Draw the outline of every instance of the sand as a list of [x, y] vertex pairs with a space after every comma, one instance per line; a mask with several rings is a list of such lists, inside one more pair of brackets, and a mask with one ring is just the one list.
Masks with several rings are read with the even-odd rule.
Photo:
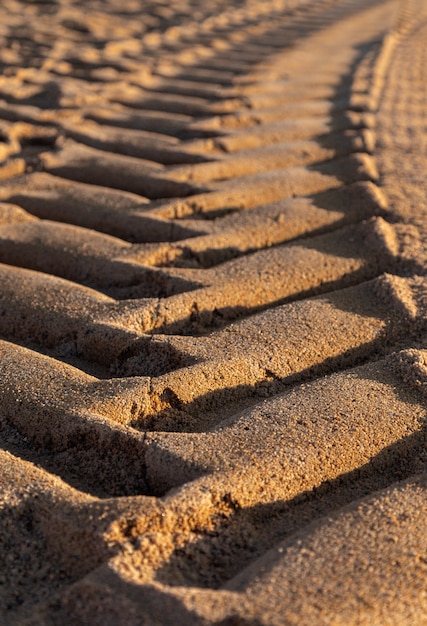
[[427, 11], [423, 0], [285, 0], [193, 1], [5, 0], [0, 9], [0, 423], [0, 623], [6, 626], [152, 626], [427, 625], [426, 475], [427, 329], [426, 63]]

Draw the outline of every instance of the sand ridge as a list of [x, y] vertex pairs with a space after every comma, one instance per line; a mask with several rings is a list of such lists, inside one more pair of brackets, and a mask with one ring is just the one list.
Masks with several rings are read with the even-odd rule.
[[426, 612], [425, 525], [427, 332], [424, 124], [426, 8], [421, 0], [244, 0], [203, 4], [189, 0], [137, 2], [56, 0], [29, 3], [7, 0], [1, 8], [0, 152], [0, 621], [6, 625], [152, 624], [272, 626], [286, 624], [424, 624]]

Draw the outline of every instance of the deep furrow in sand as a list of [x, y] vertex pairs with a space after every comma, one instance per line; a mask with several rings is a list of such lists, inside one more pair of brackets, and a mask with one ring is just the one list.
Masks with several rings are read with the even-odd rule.
[[110, 1], [26, 3], [7, 0], [0, 57], [4, 75], [0, 80], [0, 553], [6, 555], [0, 573], [0, 619], [7, 625], [103, 624], [137, 626], [148, 623], [206, 626], [259, 626], [374, 622], [420, 625], [425, 613], [425, 436], [427, 302], [423, 149], [425, 140], [423, 47], [427, 16], [422, 1], [286, 0], [198, 3], [191, 0], [139, 3]]

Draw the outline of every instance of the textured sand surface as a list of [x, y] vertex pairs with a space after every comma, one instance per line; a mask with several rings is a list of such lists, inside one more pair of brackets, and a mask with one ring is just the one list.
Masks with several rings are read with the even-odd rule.
[[424, 0], [146, 0], [3, 0], [0, 11], [0, 624], [7, 626], [302, 626], [427, 625], [427, 6]]

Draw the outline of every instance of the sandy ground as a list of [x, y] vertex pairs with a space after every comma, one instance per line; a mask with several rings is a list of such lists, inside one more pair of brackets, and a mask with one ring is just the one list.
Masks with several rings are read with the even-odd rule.
[[217, 0], [147, 0], [3, 0], [0, 13], [0, 624], [7, 626], [156, 626], [427, 625], [426, 455], [427, 331], [427, 8], [423, 0]]

